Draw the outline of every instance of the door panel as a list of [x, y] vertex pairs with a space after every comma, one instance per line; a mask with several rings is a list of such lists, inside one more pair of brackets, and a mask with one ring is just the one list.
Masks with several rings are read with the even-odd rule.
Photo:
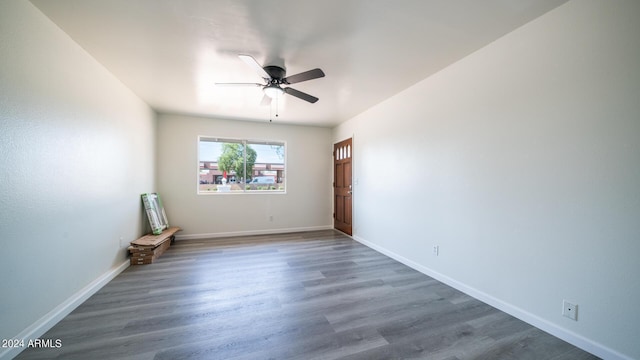
[[342, 222], [343, 222], [344, 218], [344, 198], [340, 196], [336, 196], [335, 199], [335, 205], [336, 203], [335, 210], [335, 221]]
[[352, 161], [353, 153], [352, 140], [351, 138], [335, 144], [333, 153], [334, 157], [334, 228], [352, 236]]
[[343, 164], [338, 163], [336, 164], [335, 165], [335, 171], [338, 176], [336, 176], [335, 181], [335, 186], [339, 188], [345, 187], [344, 186], [344, 178], [343, 174], [344, 172], [344, 168]]

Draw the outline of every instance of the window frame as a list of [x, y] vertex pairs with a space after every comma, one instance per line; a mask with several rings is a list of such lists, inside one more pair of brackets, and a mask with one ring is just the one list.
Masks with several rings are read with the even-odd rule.
[[[287, 142], [282, 140], [275, 140], [255, 139], [243, 138], [225, 137], [202, 135], [197, 135], [196, 161], [197, 165], [196, 178], [196, 194], [205, 196], [212, 195], [229, 195], [233, 194], [240, 195], [251, 194], [249, 195], [262, 194], [287, 194], [287, 177], [288, 169], [287, 161], [288, 155]], [[201, 153], [201, 142], [208, 141], [218, 143], [238, 143], [245, 146], [253, 144], [262, 145], [277, 145], [284, 146], [283, 163], [283, 171], [284, 175], [283, 189], [252, 190], [248, 190], [243, 186], [240, 191], [201, 191], [200, 187], [201, 163], [204, 161], [200, 159]], [[246, 172], [246, 164], [247, 156], [246, 151], [243, 153], [245, 165], [245, 174]], [[281, 184], [276, 181], [276, 185]], [[253, 174], [249, 175], [253, 178]]]

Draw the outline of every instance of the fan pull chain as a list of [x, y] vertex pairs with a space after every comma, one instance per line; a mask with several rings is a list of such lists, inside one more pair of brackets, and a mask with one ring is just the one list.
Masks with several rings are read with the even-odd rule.
[[[279, 116], [278, 103], [279, 96], [276, 96], [275, 98], [275, 102], [276, 110], [275, 117], [277, 117]], [[271, 123], [273, 120], [273, 100], [270, 106], [270, 113], [269, 122]]]

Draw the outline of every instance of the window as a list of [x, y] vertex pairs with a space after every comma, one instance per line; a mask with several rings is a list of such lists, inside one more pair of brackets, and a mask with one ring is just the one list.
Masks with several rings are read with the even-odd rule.
[[233, 193], [262, 193], [269, 192], [282, 193], [286, 190], [285, 161], [286, 148], [284, 142], [231, 139], [224, 139], [200, 136], [198, 140], [199, 144], [198, 157], [199, 168], [198, 187], [198, 194]]

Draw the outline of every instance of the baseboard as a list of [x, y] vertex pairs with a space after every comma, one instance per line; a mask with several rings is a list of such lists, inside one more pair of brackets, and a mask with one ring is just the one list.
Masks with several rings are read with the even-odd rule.
[[206, 239], [212, 238], [233, 237], [242, 236], [263, 235], [298, 232], [313, 231], [333, 229], [333, 225], [322, 225], [324, 226], [306, 227], [290, 228], [268, 229], [244, 231], [209, 233], [196, 234], [180, 235], [176, 235], [176, 240]]
[[[43, 335], [61, 320], [104, 286], [119, 274], [129, 267], [130, 261], [128, 260], [111, 269], [96, 279], [45, 315], [13, 338], [16, 339], [24, 339], [25, 343], [29, 339], [36, 339]], [[0, 359], [12, 359], [25, 349], [23, 348], [10, 348], [0, 352]]]
[[500, 310], [532, 325], [575, 346], [604, 359], [619, 360], [633, 360], [632, 358], [607, 347], [599, 343], [584, 337], [550, 322], [540, 317], [492, 296], [424, 266], [418, 263], [368, 241], [358, 236], [352, 236], [353, 239], [366, 246], [437, 280]]

